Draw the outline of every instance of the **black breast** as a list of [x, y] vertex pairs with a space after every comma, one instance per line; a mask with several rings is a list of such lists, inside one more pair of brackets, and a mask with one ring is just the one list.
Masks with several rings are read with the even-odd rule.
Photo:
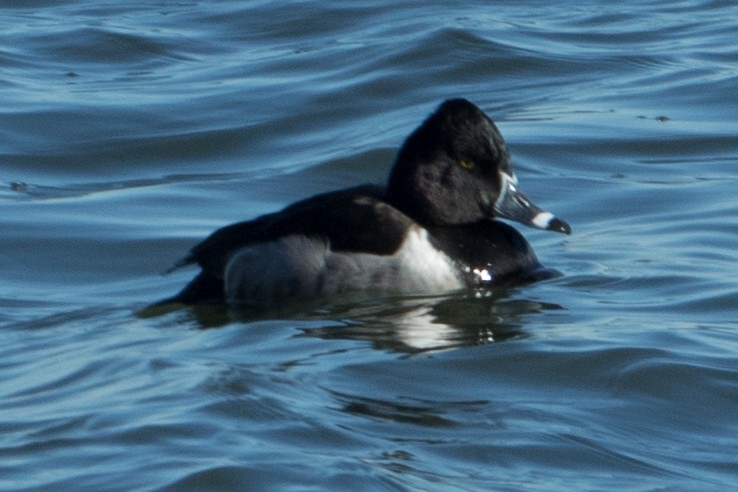
[[[457, 262], [463, 271], [468, 271], [468, 282], [473, 285], [512, 280], [529, 280], [536, 277], [542, 267], [528, 241], [514, 228], [502, 222], [493, 220], [485, 220], [475, 223], [457, 226], [433, 227], [429, 229], [434, 246], [441, 250]], [[481, 272], [486, 270], [491, 278], [486, 280], [486, 275], [478, 275], [473, 271]]]

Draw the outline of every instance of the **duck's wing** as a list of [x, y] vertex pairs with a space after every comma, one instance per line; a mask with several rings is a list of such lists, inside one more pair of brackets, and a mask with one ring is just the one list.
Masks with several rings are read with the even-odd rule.
[[191, 250], [188, 256], [176, 263], [172, 269], [195, 263], [202, 267], [202, 272], [174, 299], [189, 303], [215, 298], [215, 294], [222, 294], [222, 279], [229, 260], [236, 251], [253, 244], [273, 241], [285, 236], [300, 235], [324, 239], [333, 251], [360, 252], [382, 255], [391, 255], [400, 247], [413, 221], [395, 208], [383, 201], [384, 191], [381, 187], [364, 186], [316, 196], [291, 205], [279, 212], [262, 216], [256, 219], [229, 225], [217, 230]]

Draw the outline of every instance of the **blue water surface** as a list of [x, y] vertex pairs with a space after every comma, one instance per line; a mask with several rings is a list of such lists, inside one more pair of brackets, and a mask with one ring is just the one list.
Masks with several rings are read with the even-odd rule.
[[[738, 44], [738, 6], [729, 1], [555, 2], [220, 1], [197, 2], [9, 0], [0, 5], [0, 225], [0, 490], [59, 490], [420, 490], [457, 491], [520, 490], [731, 490], [738, 481], [738, 199]], [[420, 297], [333, 299], [259, 316], [222, 306], [148, 312], [147, 304], [174, 294], [196, 271], [159, 274], [217, 227], [270, 212], [309, 195], [366, 182], [383, 182], [401, 142], [444, 98], [466, 96], [492, 115], [507, 140], [521, 184], [534, 200], [572, 224], [571, 237], [518, 227], [557, 277], [530, 285]]]

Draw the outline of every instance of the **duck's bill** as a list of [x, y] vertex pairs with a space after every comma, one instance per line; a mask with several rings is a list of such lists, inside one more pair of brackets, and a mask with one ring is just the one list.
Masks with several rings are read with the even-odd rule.
[[571, 233], [571, 228], [568, 224], [551, 213], [543, 210], [538, 207], [517, 188], [516, 178], [503, 174], [503, 186], [500, 194], [494, 206], [496, 214], [500, 217], [519, 222], [526, 225], [540, 229], [554, 231], [569, 234]]

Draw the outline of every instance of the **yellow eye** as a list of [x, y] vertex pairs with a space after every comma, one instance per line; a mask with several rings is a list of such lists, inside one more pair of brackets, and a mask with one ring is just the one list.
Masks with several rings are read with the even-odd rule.
[[471, 170], [475, 168], [475, 164], [471, 161], [466, 159], [461, 159], [460, 162], [461, 167], [467, 170]]

